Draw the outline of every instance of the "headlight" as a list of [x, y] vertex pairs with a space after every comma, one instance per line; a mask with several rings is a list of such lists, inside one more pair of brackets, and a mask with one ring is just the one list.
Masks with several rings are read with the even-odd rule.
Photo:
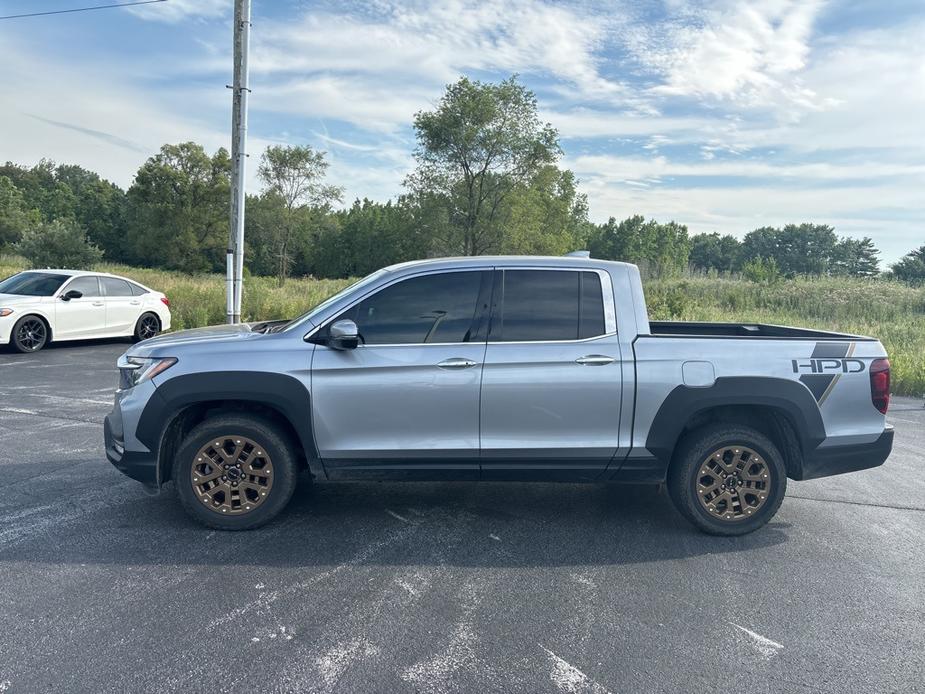
[[14, 312], [14, 310], [10, 308], [0, 308], [0, 317], [6, 317], [10, 315]]
[[172, 357], [162, 358], [149, 358], [126, 356], [124, 355], [118, 359], [117, 365], [120, 371], [120, 378], [119, 389], [125, 390], [133, 387], [156, 376], [177, 363], [177, 359]]

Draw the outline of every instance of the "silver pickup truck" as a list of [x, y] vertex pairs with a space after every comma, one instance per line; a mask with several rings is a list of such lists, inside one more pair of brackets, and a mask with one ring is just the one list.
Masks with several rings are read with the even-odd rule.
[[702, 531], [722, 535], [742, 535], [766, 524], [782, 503], [788, 479], [804, 480], [882, 465], [892, 449], [893, 429], [884, 422], [889, 400], [889, 362], [879, 341], [868, 337], [760, 324], [651, 322], [648, 318], [639, 271], [634, 265], [576, 257], [477, 257], [410, 262], [376, 271], [295, 320], [197, 329], [165, 335], [135, 345], [119, 360], [120, 384], [113, 411], [105, 420], [106, 457], [120, 470], [155, 491], [172, 479], [185, 509], [208, 526], [232, 530], [259, 527], [280, 512], [290, 499], [302, 468], [315, 480], [515, 480], [665, 484], [678, 511]]

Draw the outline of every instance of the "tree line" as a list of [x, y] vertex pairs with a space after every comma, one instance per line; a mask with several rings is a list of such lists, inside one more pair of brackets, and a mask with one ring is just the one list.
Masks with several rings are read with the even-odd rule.
[[[362, 198], [342, 209], [343, 189], [328, 182], [326, 154], [307, 145], [267, 147], [259, 159], [257, 174], [262, 190], [246, 199], [246, 268], [252, 274], [275, 276], [281, 285], [291, 274], [335, 278], [363, 275], [386, 264], [425, 257], [488, 254], [560, 254], [585, 247], [596, 257], [638, 263], [649, 274], [676, 275], [690, 268], [705, 272], [738, 273], [759, 281], [798, 275], [845, 275], [870, 278], [879, 274], [878, 251], [869, 238], [838, 237], [830, 226], [809, 223], [754, 229], [740, 239], [719, 233], [690, 235], [685, 225], [673, 221], [662, 223], [636, 215], [599, 224], [589, 221], [588, 202], [572, 172], [559, 166], [562, 154], [557, 131], [539, 118], [535, 95], [512, 77], [500, 83], [484, 83], [464, 78], [449, 86], [434, 108], [414, 115], [416, 169], [405, 179], [402, 194], [384, 203]], [[9, 162], [0, 167], [0, 250], [16, 250], [36, 266], [85, 266], [101, 260], [190, 272], [220, 271], [224, 268], [229, 219], [231, 160], [224, 148], [211, 154], [195, 142], [165, 145], [141, 166], [127, 191], [81, 167], [44, 161], [30, 168]], [[892, 266], [892, 275], [913, 282], [925, 281], [925, 245]]]

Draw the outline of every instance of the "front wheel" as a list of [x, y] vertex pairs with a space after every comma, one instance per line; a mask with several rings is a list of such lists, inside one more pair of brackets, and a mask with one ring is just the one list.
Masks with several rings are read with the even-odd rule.
[[195, 519], [210, 527], [227, 530], [244, 530], [256, 528], [270, 521], [288, 504], [296, 486], [298, 469], [292, 441], [282, 430], [269, 420], [242, 414], [227, 414], [213, 417], [198, 425], [186, 436], [174, 461], [173, 479], [183, 506]]
[[27, 315], [22, 318], [14, 325], [11, 337], [11, 344], [16, 351], [23, 353], [37, 352], [43, 348], [48, 341], [48, 327], [42, 319], [33, 315]]
[[782, 455], [773, 442], [760, 432], [747, 426], [718, 424], [692, 432], [681, 441], [669, 469], [668, 490], [676, 507], [682, 515], [701, 530], [710, 534], [731, 536], [747, 534], [765, 525], [777, 512], [785, 495], [787, 477]]

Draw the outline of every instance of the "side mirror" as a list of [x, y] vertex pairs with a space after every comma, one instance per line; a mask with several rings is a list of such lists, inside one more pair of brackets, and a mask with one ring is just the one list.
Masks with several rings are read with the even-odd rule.
[[65, 293], [60, 298], [65, 301], [69, 301], [72, 299], [80, 299], [83, 295], [81, 291], [72, 289]]
[[348, 350], [355, 349], [359, 343], [359, 335], [358, 328], [354, 321], [347, 319], [336, 321], [330, 326], [329, 331], [328, 346], [334, 349], [343, 350]]

